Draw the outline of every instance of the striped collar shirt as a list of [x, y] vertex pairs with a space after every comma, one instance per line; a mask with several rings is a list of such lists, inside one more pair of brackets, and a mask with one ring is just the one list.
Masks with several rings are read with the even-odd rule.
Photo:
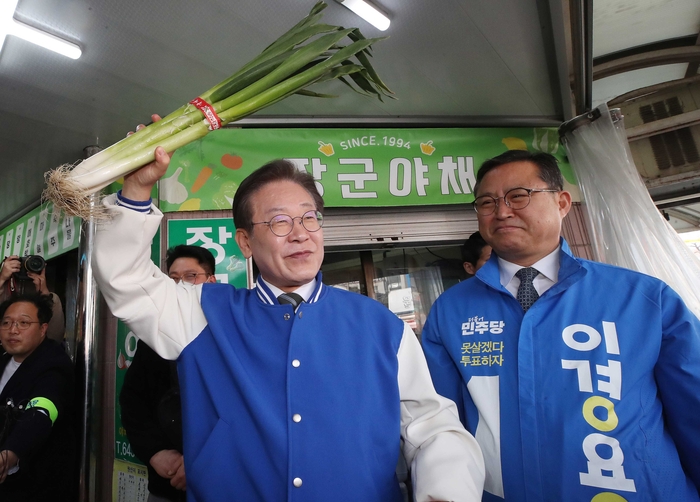
[[[255, 287], [256, 292], [263, 303], [274, 305], [279, 305], [277, 297], [285, 292], [269, 283], [259, 276], [256, 282]], [[323, 285], [320, 279], [320, 271], [319, 274], [310, 282], [301, 286], [292, 292], [300, 295], [307, 303], [312, 303], [317, 302], [322, 290]]]

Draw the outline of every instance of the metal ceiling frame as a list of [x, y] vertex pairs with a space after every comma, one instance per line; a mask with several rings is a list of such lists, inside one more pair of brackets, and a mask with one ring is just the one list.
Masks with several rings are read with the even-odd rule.
[[295, 116], [280, 116], [262, 115], [245, 118], [225, 127], [300, 127], [345, 127], [360, 126], [404, 128], [434, 127], [557, 127], [561, 122], [561, 118], [556, 116], [412, 116], [386, 117], [378, 116], [370, 117], [316, 116], [303, 117]]
[[593, 56], [593, 0], [570, 0], [571, 10], [573, 72], [573, 91], [575, 102], [576, 115], [584, 114], [592, 109]]
[[655, 50], [623, 57], [616, 59], [597, 65], [593, 69], [593, 80], [597, 80], [618, 74], [635, 70], [656, 66], [683, 63], [696, 63], [700, 62], [700, 46], [696, 46], [679, 47]]
[[608, 102], [608, 106], [612, 107], [637, 98], [678, 87], [700, 83], [700, 75], [695, 75], [693, 76], [659, 83], [654, 85], [632, 90], [613, 99]]

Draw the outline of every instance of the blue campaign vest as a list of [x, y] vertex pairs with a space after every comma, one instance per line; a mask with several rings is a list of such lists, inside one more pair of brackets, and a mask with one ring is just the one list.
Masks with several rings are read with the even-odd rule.
[[[395, 473], [400, 441], [400, 401], [397, 379], [397, 355], [404, 324], [379, 303], [362, 296], [322, 285], [320, 274], [314, 303], [304, 303], [294, 312], [292, 306], [264, 302], [256, 290], [237, 289], [223, 284], [204, 284], [201, 303], [209, 325], [183, 351], [177, 363], [183, 398], [183, 420], [189, 501], [351, 501], [384, 502], [401, 500]], [[302, 480], [300, 488], [293, 485], [295, 477]]]
[[[590, 501], [602, 493], [613, 493], [628, 501], [699, 501], [692, 479], [700, 480], [699, 462], [700, 437], [698, 401], [700, 365], [700, 323], [670, 288], [657, 279], [625, 269], [574, 258], [563, 240], [558, 282], [541, 296], [525, 315], [516, 299], [501, 285], [496, 255], [472, 278], [449, 289], [434, 304], [423, 332], [423, 345], [436, 390], [457, 403], [463, 423], [479, 442], [488, 458], [489, 443], [501, 458], [488, 465], [484, 501]], [[501, 425], [479, 432], [479, 426], [486, 416], [495, 417]], [[683, 353], [695, 355], [682, 363]]]

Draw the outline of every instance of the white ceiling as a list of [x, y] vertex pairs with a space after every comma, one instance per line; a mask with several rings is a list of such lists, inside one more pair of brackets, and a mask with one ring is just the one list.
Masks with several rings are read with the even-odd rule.
[[700, 30], [700, 2], [696, 0], [599, 0], [593, 2], [593, 57], [595, 58], [627, 49], [665, 40], [691, 35], [697, 35]]

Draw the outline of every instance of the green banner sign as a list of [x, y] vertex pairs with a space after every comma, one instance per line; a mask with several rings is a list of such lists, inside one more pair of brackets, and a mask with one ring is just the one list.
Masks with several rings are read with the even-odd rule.
[[542, 151], [556, 155], [566, 179], [575, 184], [573, 173], [558, 142], [556, 128], [500, 128], [466, 129], [440, 129], [225, 129], [213, 132], [202, 139], [176, 151], [167, 174], [160, 183], [160, 207], [164, 212], [230, 209], [232, 200], [240, 182], [254, 170], [273, 159], [284, 158], [313, 175], [328, 207], [385, 206], [467, 203], [472, 201], [476, 172], [483, 161], [511, 149]]
[[39, 255], [47, 260], [78, 247], [81, 220], [76, 217], [66, 217], [61, 210], [55, 210], [51, 202], [33, 210], [0, 231], [0, 249], [2, 249], [2, 258], [14, 255], [20, 256]]

